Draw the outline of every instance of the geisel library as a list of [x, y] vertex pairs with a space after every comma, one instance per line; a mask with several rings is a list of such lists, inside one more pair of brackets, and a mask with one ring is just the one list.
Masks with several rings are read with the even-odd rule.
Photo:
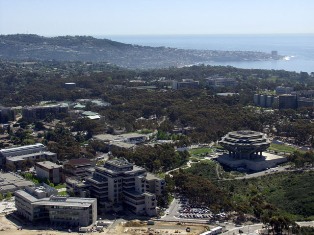
[[218, 157], [217, 159], [219, 162], [232, 168], [243, 168], [247, 170], [255, 171], [259, 171], [267, 169], [275, 166], [288, 160], [284, 157], [267, 153], [263, 153], [270, 145], [270, 140], [268, 139], [266, 134], [249, 130], [242, 130], [240, 131], [236, 131], [230, 132], [222, 138], [222, 140], [218, 143], [230, 152]]

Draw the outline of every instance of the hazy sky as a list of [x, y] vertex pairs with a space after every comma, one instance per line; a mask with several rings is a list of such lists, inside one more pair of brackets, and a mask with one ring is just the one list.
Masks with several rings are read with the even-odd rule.
[[314, 33], [314, 0], [0, 0], [0, 34], [31, 33], [50, 36], [59, 35], [121, 35], [154, 34], [256, 34], [279, 33]]

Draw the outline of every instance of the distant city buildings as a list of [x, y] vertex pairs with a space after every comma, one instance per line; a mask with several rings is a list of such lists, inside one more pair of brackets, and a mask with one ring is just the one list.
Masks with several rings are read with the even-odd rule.
[[271, 51], [271, 57], [274, 59], [278, 59], [278, 51]]
[[74, 197], [58, 196], [58, 191], [50, 186], [44, 184], [39, 187], [27, 187], [23, 190], [19, 190], [15, 192], [15, 205], [17, 209], [17, 213], [24, 217], [31, 222], [39, 222], [62, 223], [74, 226], [88, 226], [96, 222], [97, 218], [97, 199], [93, 198], [78, 198]]
[[254, 104], [257, 106], [267, 108], [272, 108], [274, 105], [274, 103], [278, 103], [278, 97], [274, 96], [275, 95], [259, 94], [254, 94]]
[[64, 104], [53, 104], [55, 105], [36, 106], [23, 107], [22, 110], [22, 117], [27, 121], [32, 121], [41, 120], [51, 116], [54, 118], [59, 114], [62, 113], [67, 113], [69, 108], [68, 105]]
[[314, 91], [312, 90], [300, 91], [293, 91], [293, 87], [289, 87], [277, 86], [275, 92], [276, 90], [276, 95], [271, 94], [271, 92], [259, 94], [254, 94], [254, 96], [253, 101], [256, 106], [267, 108], [291, 109], [294, 109], [306, 107], [314, 107]]
[[288, 94], [284, 94], [279, 96], [279, 109], [296, 109], [298, 107], [297, 102], [297, 97], [296, 95]]
[[72, 82], [66, 82], [68, 83], [64, 83], [64, 88], [70, 90], [72, 90], [76, 88], [76, 83]]
[[277, 86], [275, 90], [277, 95], [286, 94], [292, 94], [290, 93], [294, 90], [293, 87], [287, 87], [281, 86]]
[[199, 81], [195, 81], [192, 79], [184, 79], [181, 81], [172, 81], [172, 89], [178, 90], [176, 89], [192, 88], [198, 88], [199, 86]]
[[234, 87], [239, 83], [235, 80], [237, 79], [232, 78], [216, 77], [214, 78], [206, 78], [206, 82], [208, 86], [215, 88], [224, 87]]

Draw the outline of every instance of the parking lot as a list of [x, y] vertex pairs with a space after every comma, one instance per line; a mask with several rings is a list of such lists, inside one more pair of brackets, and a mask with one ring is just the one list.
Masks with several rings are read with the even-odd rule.
[[189, 203], [187, 199], [181, 196], [176, 196], [169, 208], [165, 211], [165, 215], [161, 217], [161, 220], [166, 221], [170, 221], [191, 222], [207, 224], [215, 224], [222, 223], [226, 222], [228, 218], [226, 214], [222, 212], [217, 214], [213, 213], [208, 207], [197, 205], [190, 203]]

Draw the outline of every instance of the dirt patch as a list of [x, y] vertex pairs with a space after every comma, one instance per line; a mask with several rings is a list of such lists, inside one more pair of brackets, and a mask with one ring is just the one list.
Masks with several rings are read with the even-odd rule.
[[[140, 234], [145, 235], [153, 235], [157, 234], [162, 235], [173, 235], [177, 234], [188, 235], [186, 234], [192, 235], [196, 235], [201, 233], [207, 230], [207, 226], [195, 224], [183, 224], [175, 222], [155, 222], [155, 224], [153, 225], [145, 225], [141, 227], [137, 226], [128, 226], [127, 227], [128, 223], [121, 225], [124, 229], [122, 234], [136, 235]], [[189, 233], [187, 230], [188, 226], [190, 228]]]

